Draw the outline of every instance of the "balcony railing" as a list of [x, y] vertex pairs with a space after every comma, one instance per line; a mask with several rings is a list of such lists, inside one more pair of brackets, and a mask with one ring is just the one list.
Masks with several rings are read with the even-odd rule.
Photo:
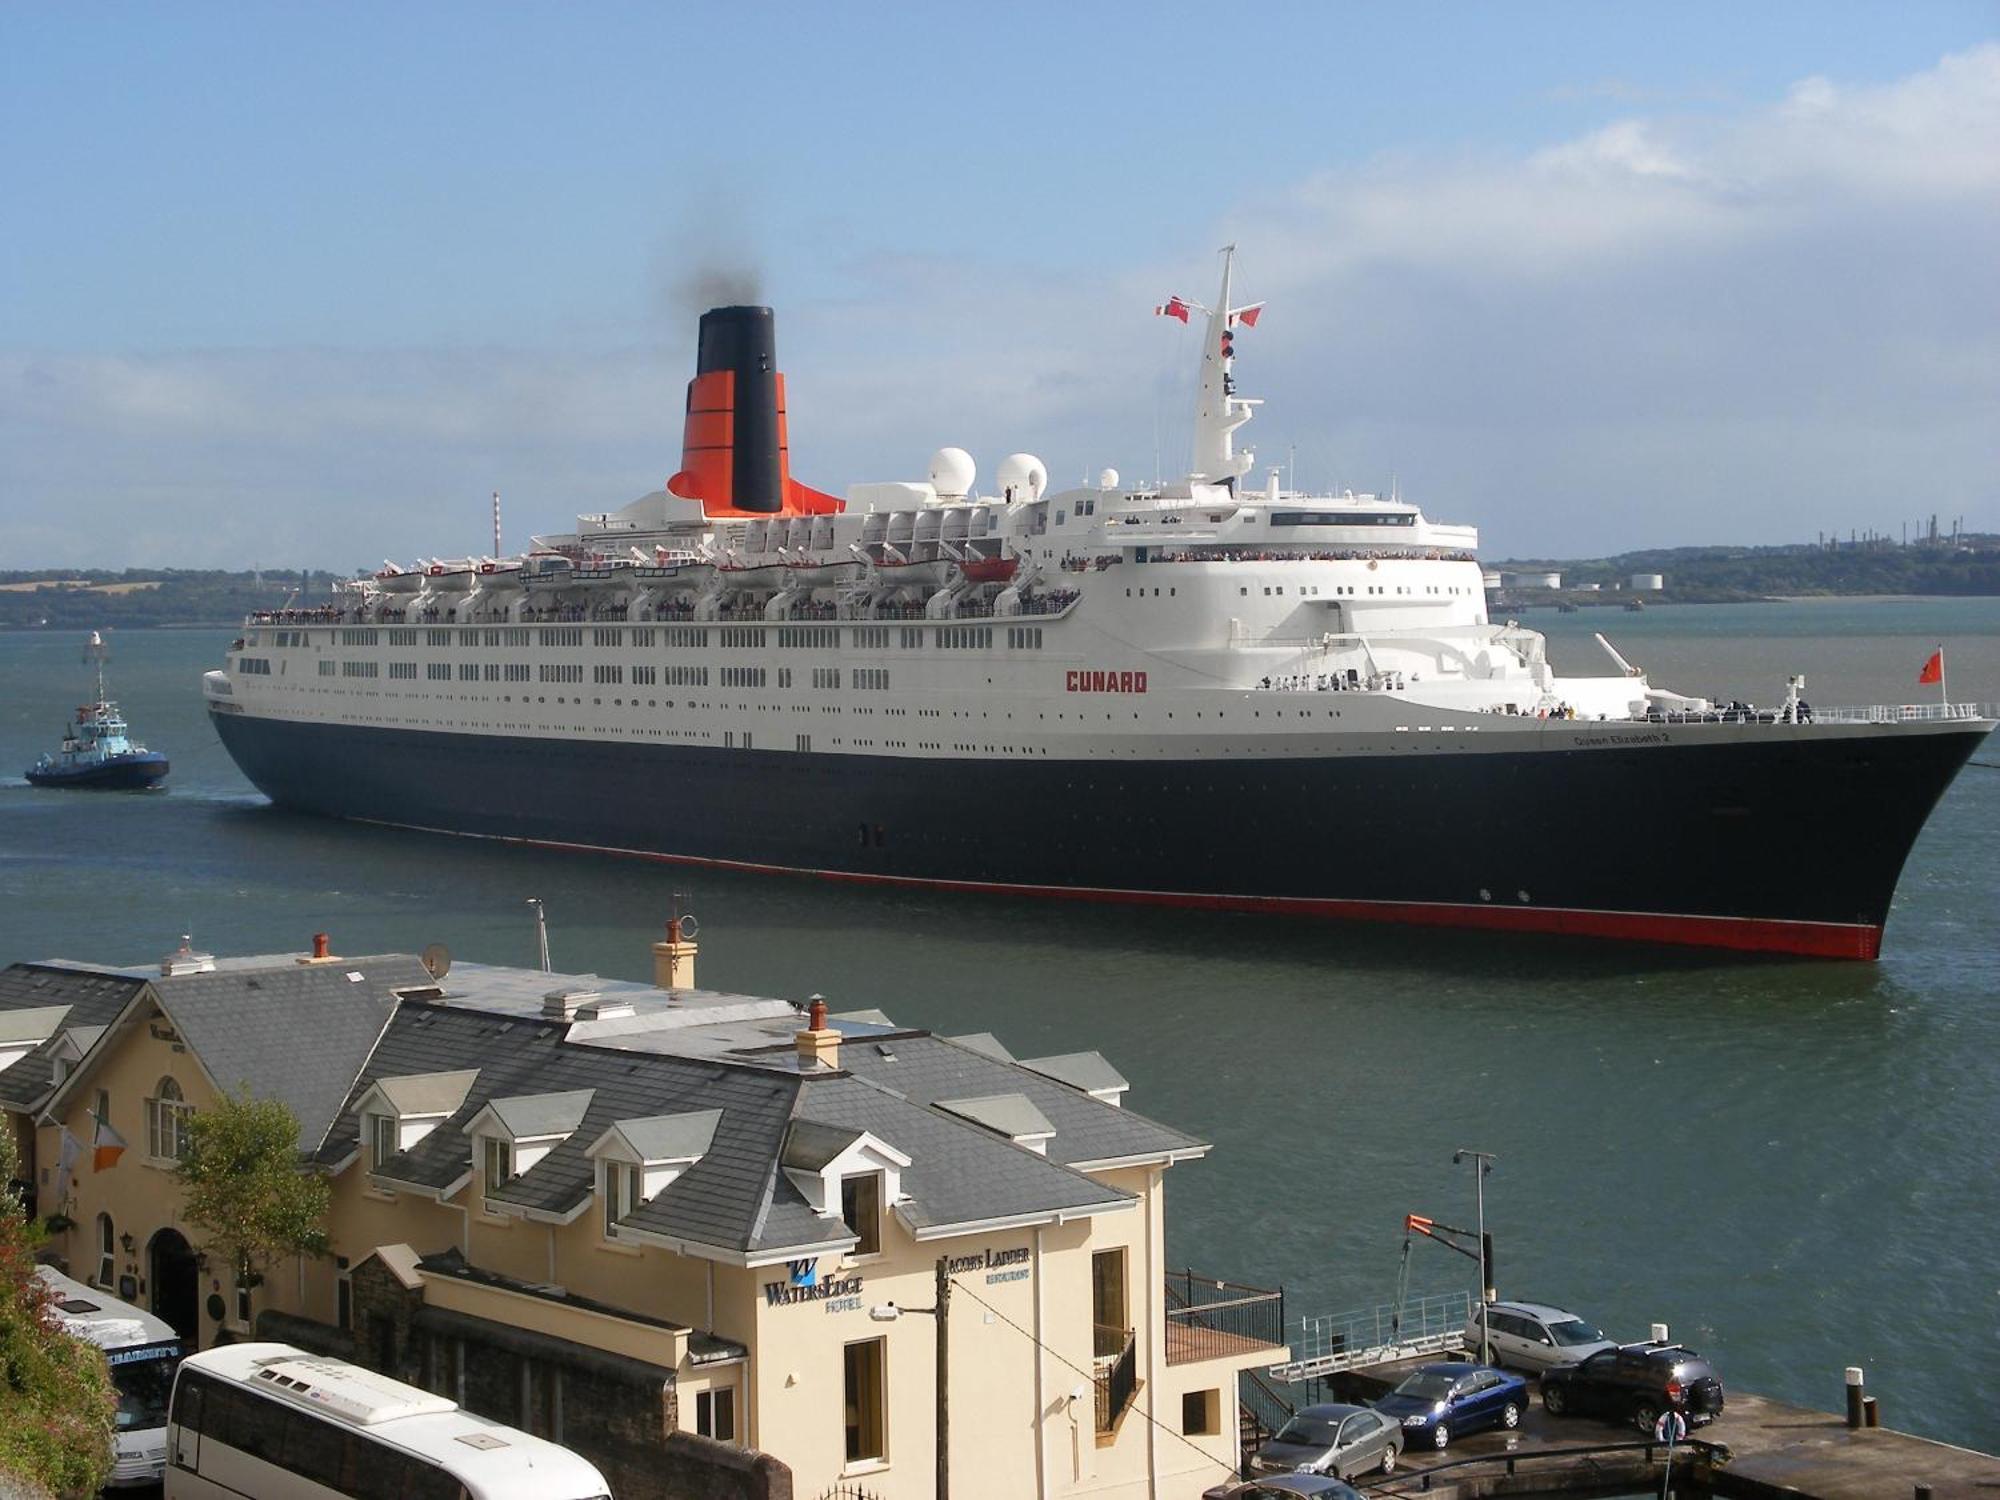
[[1099, 1355], [1094, 1362], [1096, 1432], [1107, 1435], [1115, 1430], [1118, 1420], [1133, 1400], [1137, 1384], [1136, 1361], [1136, 1338], [1133, 1330], [1108, 1329], [1099, 1324], [1095, 1331], [1095, 1346], [1102, 1351], [1107, 1345], [1115, 1345], [1114, 1352]]
[[1171, 1365], [1249, 1354], [1264, 1354], [1284, 1348], [1284, 1295], [1282, 1290], [1273, 1291], [1203, 1276], [1186, 1269], [1166, 1278], [1166, 1362]]

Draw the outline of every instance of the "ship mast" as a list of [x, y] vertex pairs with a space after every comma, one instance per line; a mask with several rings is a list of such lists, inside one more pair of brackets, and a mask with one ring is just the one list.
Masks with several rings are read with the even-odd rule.
[[101, 705], [107, 701], [105, 678], [105, 664], [108, 654], [100, 632], [93, 629], [86, 644], [85, 662], [95, 664], [96, 676], [96, 702]]
[[1230, 486], [1254, 467], [1254, 454], [1235, 452], [1232, 434], [1251, 419], [1256, 401], [1235, 396], [1233, 379], [1232, 326], [1236, 313], [1230, 302], [1234, 245], [1224, 246], [1221, 291], [1215, 307], [1208, 309], [1195, 423], [1192, 478]]

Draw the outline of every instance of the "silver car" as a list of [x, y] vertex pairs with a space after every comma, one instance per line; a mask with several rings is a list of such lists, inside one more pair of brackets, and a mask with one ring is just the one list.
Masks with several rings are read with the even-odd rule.
[[1557, 1366], [1574, 1364], [1600, 1350], [1617, 1347], [1600, 1328], [1561, 1308], [1528, 1302], [1494, 1302], [1476, 1307], [1463, 1333], [1467, 1348], [1476, 1352], [1480, 1348], [1481, 1316], [1485, 1315], [1493, 1365], [1538, 1372]]
[[1400, 1424], [1371, 1409], [1353, 1405], [1329, 1403], [1304, 1407], [1258, 1450], [1252, 1462], [1253, 1477], [1304, 1471], [1344, 1479], [1371, 1472], [1392, 1473], [1404, 1442]]

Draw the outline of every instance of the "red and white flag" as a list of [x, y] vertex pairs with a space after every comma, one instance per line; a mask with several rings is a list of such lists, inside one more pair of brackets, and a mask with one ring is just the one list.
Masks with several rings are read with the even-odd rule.
[[1243, 308], [1236, 309], [1229, 314], [1228, 321], [1231, 325], [1240, 322], [1247, 327], [1255, 327], [1265, 303], [1260, 302]]
[[1941, 645], [1928, 659], [1921, 670], [1918, 681], [1920, 685], [1941, 684], [1943, 680], [1944, 662]]
[[1154, 307], [1155, 315], [1162, 315], [1176, 318], [1185, 324], [1190, 320], [1190, 304], [1177, 296], [1172, 296], [1167, 303]]

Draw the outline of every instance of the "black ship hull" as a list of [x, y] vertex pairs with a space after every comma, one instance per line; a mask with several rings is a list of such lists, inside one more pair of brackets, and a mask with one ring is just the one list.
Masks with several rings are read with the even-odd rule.
[[278, 720], [225, 711], [212, 715], [225, 746], [258, 789], [284, 808], [413, 828], [838, 879], [1442, 925], [1528, 930], [1860, 959], [1875, 958], [1899, 872], [1931, 809], [1985, 734], [1985, 724], [1571, 750], [1112, 761], [924, 759], [665, 746], [380, 729]]

